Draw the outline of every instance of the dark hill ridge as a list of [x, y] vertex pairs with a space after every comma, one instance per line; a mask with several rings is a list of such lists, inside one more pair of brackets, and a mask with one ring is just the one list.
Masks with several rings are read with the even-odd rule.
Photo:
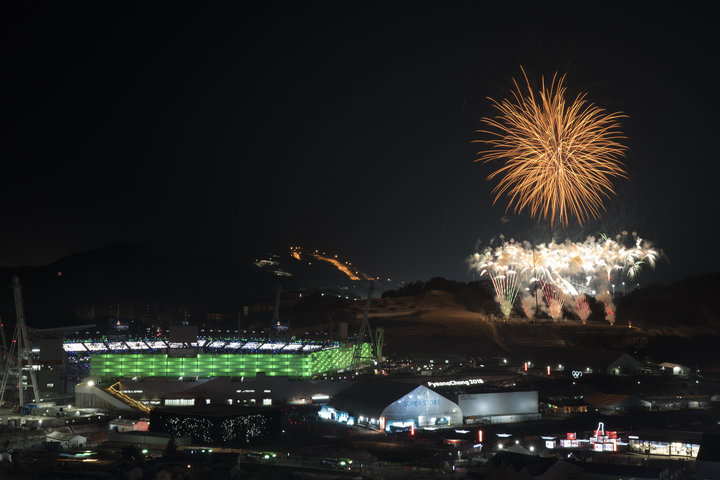
[[[368, 287], [362, 282], [352, 282], [342, 273], [326, 262], [299, 262], [287, 254], [274, 257], [280, 262], [279, 269], [291, 273], [292, 277], [278, 276], [273, 273], [278, 267], [258, 268], [254, 263], [257, 258], [235, 261], [172, 255], [166, 252], [130, 243], [119, 243], [67, 256], [50, 265], [31, 267], [23, 266], [0, 269], [0, 283], [10, 286], [13, 275], [18, 275], [23, 286], [26, 316], [29, 325], [40, 328], [78, 323], [77, 314], [78, 305], [104, 303], [148, 303], [198, 307], [205, 311], [236, 312], [244, 305], [259, 303], [273, 303], [278, 283], [285, 291], [323, 289], [365, 295]], [[0, 296], [0, 313], [8, 324], [14, 324], [15, 315], [12, 291], [8, 289]]]
[[[77, 324], [77, 306], [83, 303], [104, 302], [147, 302], [202, 306], [220, 311], [235, 311], [243, 305], [259, 302], [272, 303], [277, 286], [282, 283], [284, 290], [336, 289], [364, 295], [366, 287], [362, 282], [352, 282], [343, 274], [325, 262], [313, 262], [312, 266], [296, 261], [287, 254], [278, 256], [280, 269], [292, 273], [293, 277], [277, 277], [268, 269], [255, 267], [253, 258], [246, 261], [228, 261], [209, 258], [173, 257], [164, 252], [131, 244], [115, 244], [69, 256], [47, 266], [7, 268], [0, 269], [0, 282], [10, 286], [12, 275], [19, 275], [24, 288], [26, 316], [30, 325], [40, 327]], [[720, 286], [720, 272], [687, 279], [670, 285], [653, 285], [635, 291], [617, 300], [617, 325], [624, 326], [630, 321], [633, 326], [660, 334], [687, 336], [704, 332], [720, 332], [720, 320], [715, 303], [715, 294]], [[429, 291], [449, 291], [462, 310], [472, 313], [499, 314], [488, 282], [461, 282], [435, 278], [425, 282], [415, 282], [398, 291], [387, 291], [385, 297], [401, 296], [410, 298], [424, 295]], [[7, 323], [13, 323], [15, 315], [11, 290], [7, 289], [0, 299], [0, 312]], [[318, 317], [327, 318], [325, 312], [317, 311]]]
[[[0, 282], [10, 286], [12, 275], [18, 275], [23, 285], [26, 315], [29, 325], [40, 327], [75, 323], [77, 305], [84, 303], [140, 303], [147, 302], [186, 305], [223, 305], [264, 298], [272, 294], [277, 282], [275, 277], [254, 267], [249, 261], [245, 263], [192, 258], [170, 258], [161, 252], [131, 244], [117, 244], [69, 256], [47, 266], [0, 269]], [[5, 294], [0, 299], [0, 310], [5, 318], [15, 319], [11, 290]]]
[[668, 285], [654, 285], [636, 291], [621, 299], [618, 303], [617, 314], [618, 322], [625, 324], [629, 322], [649, 330], [654, 329], [666, 329], [677, 330], [681, 335], [683, 330], [697, 329], [720, 332], [720, 309], [718, 309], [717, 293], [720, 289], [720, 272], [701, 276], [693, 277]]

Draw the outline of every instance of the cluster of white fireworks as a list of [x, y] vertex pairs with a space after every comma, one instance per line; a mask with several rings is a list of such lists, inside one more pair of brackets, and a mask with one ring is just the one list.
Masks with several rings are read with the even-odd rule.
[[[643, 265], [653, 266], [660, 253], [633, 232], [630, 236], [624, 231], [613, 239], [603, 236], [598, 239], [589, 236], [584, 242], [547, 243], [534, 246], [527, 242], [505, 241], [502, 236], [500, 246], [490, 246], [468, 258], [471, 269], [489, 277], [492, 281], [500, 308], [507, 320], [520, 296], [520, 305], [528, 317], [537, 316], [537, 309], [543, 309], [555, 322], [562, 318], [564, 306], [573, 311], [584, 324], [591, 313], [588, 296], [592, 296], [604, 305], [606, 320], [613, 325], [615, 321], [615, 307], [613, 301], [616, 286], [623, 285], [623, 292], [628, 288], [625, 284], [633, 281]], [[537, 302], [536, 289], [541, 291], [544, 302]]]

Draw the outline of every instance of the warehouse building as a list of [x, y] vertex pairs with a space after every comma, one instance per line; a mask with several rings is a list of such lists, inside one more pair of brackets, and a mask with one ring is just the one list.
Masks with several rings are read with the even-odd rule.
[[[327, 399], [351, 385], [352, 381], [338, 380], [305, 380], [274, 376], [267, 376], [262, 372], [258, 372], [253, 379], [222, 377], [210, 379], [170, 380], [156, 378], [137, 380], [124, 379], [113, 384], [116, 391], [147, 407], [170, 406], [232, 405], [259, 406], [324, 403]], [[122, 399], [111, 395], [107, 388], [110, 382], [103, 383], [97, 382], [84, 382], [76, 386], [76, 405], [86, 407], [132, 410], [131, 405], [123, 403]]]
[[320, 416], [325, 419], [337, 421], [351, 425], [358, 424], [381, 430], [392, 431], [399, 429], [411, 429], [419, 427], [462, 425], [462, 415], [460, 407], [454, 402], [427, 387], [413, 383], [404, 383], [388, 381], [380, 379], [373, 379], [359, 382], [334, 396], [320, 411]]
[[526, 392], [506, 392], [463, 394], [458, 395], [458, 403], [464, 415], [466, 424], [483, 423], [509, 423], [539, 419], [540, 415], [538, 411], [538, 391], [528, 391]]

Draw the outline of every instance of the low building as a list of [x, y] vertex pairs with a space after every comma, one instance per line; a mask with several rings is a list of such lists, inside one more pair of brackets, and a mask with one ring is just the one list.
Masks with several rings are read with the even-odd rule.
[[554, 399], [547, 402], [547, 412], [554, 414], [571, 414], [586, 413], [588, 410], [588, 403], [581, 399], [569, 398], [563, 398], [561, 399]]
[[628, 437], [628, 447], [630, 452], [652, 455], [672, 456], [690, 458], [698, 457], [703, 434], [699, 432], [662, 430], [643, 430], [636, 434]]
[[651, 403], [634, 396], [619, 394], [597, 393], [593, 393], [582, 398], [588, 405], [588, 410], [608, 414], [616, 414], [640, 410], [646, 410], [651, 408]]
[[680, 364], [668, 362], [663, 362], [658, 365], [661, 373], [670, 374], [678, 376], [689, 376], [692, 370], [688, 367]]
[[123, 432], [132, 431], [148, 431], [149, 427], [149, 418], [142, 418], [137, 420], [119, 417], [112, 420], [108, 424], [108, 429], [111, 431]]
[[359, 382], [333, 397], [320, 411], [320, 416], [328, 420], [333, 420], [351, 425], [358, 424], [382, 430], [388, 430], [442, 425], [443, 426], [461, 425], [463, 420], [461, 409], [455, 402], [424, 386], [413, 383], [394, 382], [382, 379], [372, 379]]
[[176, 446], [186, 446], [191, 444], [191, 438], [188, 436], [174, 436], [170, 433], [138, 431], [129, 431], [125, 432], [112, 432], [108, 434], [107, 441], [113, 444], [134, 445], [142, 447], [166, 449], [165, 448], [172, 437]]
[[611, 375], [630, 375], [651, 373], [651, 369], [641, 362], [626, 353], [624, 353], [607, 367], [607, 373]]
[[[293, 404], [309, 404], [324, 401], [353, 384], [353, 382], [344, 380], [305, 380], [286, 377], [270, 376], [258, 372], [253, 379], [222, 377], [207, 379], [176, 379], [170, 380], [149, 378], [142, 381], [134, 381], [130, 379], [122, 379], [115, 388], [121, 393], [144, 405], [173, 407], [181, 406], [223, 405], [263, 406]], [[81, 384], [76, 387], [76, 405], [93, 407], [132, 410], [132, 408], [109, 394], [97, 385], [87, 386]]]
[[540, 418], [538, 411], [538, 391], [528, 391], [526, 392], [504, 392], [465, 394], [458, 395], [458, 404], [464, 415], [465, 423], [469, 424], [478, 423], [511, 423], [529, 420], [535, 420]]
[[61, 449], [69, 449], [80, 448], [84, 447], [87, 443], [87, 438], [83, 436], [72, 433], [67, 433], [58, 431], [54, 431], [46, 436], [46, 442], [55, 442], [60, 443]]

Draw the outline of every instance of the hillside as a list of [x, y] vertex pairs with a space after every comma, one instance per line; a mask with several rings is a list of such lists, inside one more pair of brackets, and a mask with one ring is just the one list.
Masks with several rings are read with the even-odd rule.
[[[698, 289], [697, 281], [690, 280], [669, 286], [657, 286], [635, 292], [618, 302], [618, 323], [612, 327], [597, 314], [584, 327], [578, 320], [565, 319], [555, 323], [547, 318], [538, 324], [514, 315], [505, 323], [483, 284], [471, 285], [448, 281], [446, 290], [415, 288], [414, 295], [400, 296], [392, 294], [372, 301], [369, 317], [372, 327], [383, 326], [385, 335], [385, 351], [391, 355], [454, 356], [468, 357], [525, 356], [560, 363], [586, 360], [591, 364], [607, 364], [624, 352], [690, 365], [702, 365], [706, 368], [720, 368], [720, 360], [709, 358], [702, 352], [712, 351], [720, 338], [716, 317], [710, 315], [693, 317], [686, 323], [682, 321], [691, 314], [676, 303], [679, 298], [696, 298], [697, 303], [691, 311], [706, 312], [713, 297], [697, 298], [684, 289]], [[364, 301], [355, 301], [349, 307], [352, 313], [351, 331], [358, 330], [364, 306]], [[474, 293], [475, 308], [468, 308], [467, 299], [469, 293]], [[717, 275], [699, 281], [710, 289], [709, 283], [718, 280]], [[443, 282], [431, 281], [430, 286], [442, 286]], [[327, 328], [327, 323], [322, 323], [311, 327]], [[632, 328], [628, 328], [627, 319], [632, 319]], [[672, 317], [672, 312], [679, 312], [677, 317]]]

